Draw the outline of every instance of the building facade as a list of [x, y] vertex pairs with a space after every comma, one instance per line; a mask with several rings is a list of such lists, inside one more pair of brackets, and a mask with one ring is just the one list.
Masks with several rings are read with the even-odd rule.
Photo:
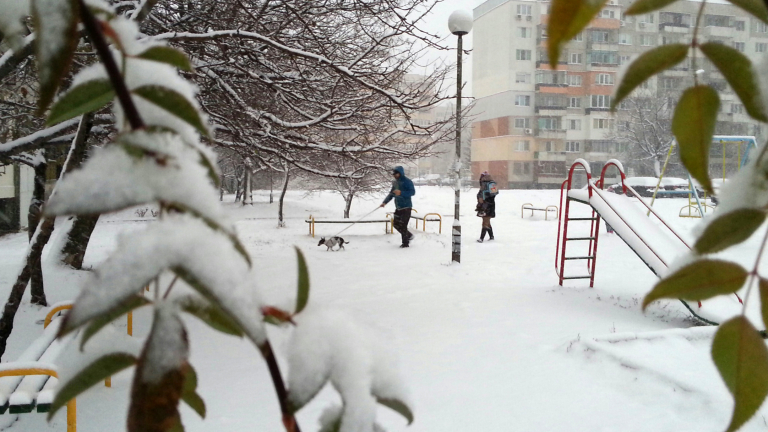
[[[621, 106], [616, 115], [610, 112], [612, 97], [624, 71], [637, 56], [655, 46], [673, 43], [690, 43], [700, 2], [688, 0], [679, 1], [661, 10], [642, 16], [623, 16], [630, 0], [611, 0], [587, 28], [564, 48], [557, 71], [550, 68], [547, 47], [547, 30], [550, 2], [543, 0], [489, 0], [474, 10], [473, 84], [476, 103], [472, 145], [472, 170], [474, 175], [488, 169], [502, 186], [542, 188], [559, 187], [576, 157], [591, 162], [593, 172], [598, 172], [610, 158], [623, 159], [631, 174], [634, 168], [628, 144], [617, 138], [622, 126]], [[714, 0], [707, 3], [700, 33], [701, 39], [723, 43], [735, 48], [759, 63], [768, 51], [768, 26], [727, 2]], [[724, 135], [754, 135], [763, 140], [764, 134], [757, 122], [751, 121], [737, 97], [714, 66], [700, 56], [696, 67], [700, 81], [718, 90], [722, 101], [716, 133]], [[681, 92], [693, 84], [691, 58], [652, 79], [640, 89], [645, 97], [677, 100]]]

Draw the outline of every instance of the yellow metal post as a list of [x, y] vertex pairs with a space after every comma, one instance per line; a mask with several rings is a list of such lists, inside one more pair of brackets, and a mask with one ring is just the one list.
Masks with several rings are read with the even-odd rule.
[[76, 399], [73, 399], [67, 403], [67, 432], [76, 432], [77, 428], [77, 418]]
[[[653, 206], [659, 189], [663, 178], [665, 174], [668, 164], [675, 146], [675, 142], [673, 141], [668, 152], [664, 165], [655, 190], [650, 204], [651, 208]], [[650, 217], [651, 212], [649, 208], [646, 216]]]
[[134, 335], [133, 334], [133, 312], [129, 310], [127, 317], [127, 334], [130, 336]]

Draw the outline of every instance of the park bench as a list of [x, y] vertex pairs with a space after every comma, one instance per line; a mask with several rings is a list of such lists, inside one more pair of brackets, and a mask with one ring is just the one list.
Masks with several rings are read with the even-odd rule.
[[387, 219], [364, 220], [356, 222], [352, 220], [348, 219], [336, 220], [316, 220], [311, 214], [309, 219], [304, 221], [309, 224], [309, 233], [314, 239], [315, 235], [315, 224], [341, 224], [350, 225], [354, 223], [361, 224], [381, 223], [385, 223], [385, 235], [391, 232], [392, 221], [392, 217], [388, 215]]
[[[54, 362], [72, 336], [68, 336], [62, 340], [57, 340], [56, 336], [63, 319], [53, 319], [56, 314], [64, 310], [71, 309], [72, 302], [56, 304], [44, 319], [45, 327], [42, 335], [34, 341], [21, 355], [16, 361], [0, 364], [0, 414], [21, 414], [32, 413], [35, 409], [39, 413], [49, 413], [55, 394], [55, 389], [58, 383], [58, 373]], [[76, 402], [74, 399], [67, 404], [67, 432], [76, 432]]]
[[524, 203], [521, 208], [521, 218], [524, 218], [524, 210], [531, 210], [531, 217], [533, 216], [535, 211], [544, 212], [545, 216], [545, 220], [548, 220], [548, 216], [549, 212], [554, 211], [556, 219], [559, 215], [559, 207], [552, 205], [547, 206], [543, 208], [539, 207], [534, 207], [534, 205], [530, 203]]

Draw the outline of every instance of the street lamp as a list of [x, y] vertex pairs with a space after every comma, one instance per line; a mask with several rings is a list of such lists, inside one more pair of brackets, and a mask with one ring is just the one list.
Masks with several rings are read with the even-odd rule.
[[456, 174], [454, 218], [452, 234], [452, 261], [460, 264], [461, 258], [461, 235], [460, 212], [461, 170], [462, 166], [461, 159], [461, 142], [462, 124], [461, 120], [462, 104], [462, 65], [463, 43], [463, 36], [467, 35], [472, 30], [473, 22], [473, 16], [469, 11], [463, 10], [457, 10], [450, 15], [448, 26], [452, 34], [458, 36], [457, 55], [457, 85], [456, 108], [456, 153], [455, 170]]

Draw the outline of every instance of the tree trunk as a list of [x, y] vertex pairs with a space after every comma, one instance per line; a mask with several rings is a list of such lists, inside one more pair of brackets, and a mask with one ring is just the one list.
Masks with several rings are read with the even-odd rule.
[[99, 215], [91, 216], [77, 216], [73, 222], [70, 230], [68, 234], [68, 239], [61, 252], [61, 263], [81, 271], [84, 258], [90, 238], [99, 220]]
[[270, 168], [269, 174], [270, 172], [270, 188], [269, 203], [271, 204], [274, 202], [273, 197], [273, 172]]
[[[30, 242], [35, 233], [39, 224], [42, 213], [42, 207], [45, 200], [45, 188], [47, 168], [47, 163], [41, 163], [34, 167], [35, 174], [33, 196], [30, 205], [28, 219]], [[42, 266], [42, 259], [41, 254], [31, 256], [27, 264], [29, 268], [29, 276], [31, 283], [31, 300], [34, 305], [47, 306], [47, 302], [45, 294]]]
[[354, 195], [351, 191], [345, 198], [346, 205], [345, 207], [344, 214], [344, 218], [346, 219], [350, 217], [350, 211], [352, 202]]
[[[75, 269], [81, 270], [84, 258], [91, 235], [95, 228], [99, 219], [99, 215], [76, 216], [70, 230], [67, 234], [67, 240], [60, 253], [62, 264], [70, 266]], [[81, 122], [81, 126], [78, 130], [68, 162], [68, 172], [78, 168], [87, 158], [87, 152], [90, 146], [87, 141], [93, 124], [92, 114], [86, 114]]]
[[290, 176], [289, 171], [287, 165], [284, 167], [286, 168], [283, 186], [279, 201], [279, 220], [278, 227], [285, 227], [284, 216], [284, 200], [287, 190]]
[[252, 178], [252, 174], [249, 167], [246, 164], [245, 179], [243, 189], [243, 206], [248, 205], [253, 205], [251, 188]]
[[19, 274], [3, 310], [3, 314], [0, 320], [0, 359], [5, 351], [8, 339], [13, 329], [15, 315], [21, 303], [27, 284], [31, 277], [32, 273], [32, 264], [35, 260], [39, 261], [43, 249], [50, 237], [54, 227], [55, 218], [44, 218], [40, 223], [37, 231], [34, 235], [28, 251], [27, 260], [23, 268]]
[[654, 166], [654, 171], [657, 178], [661, 176], [661, 162], [659, 158], [658, 157], [654, 157], [654, 162], [653, 160]]

